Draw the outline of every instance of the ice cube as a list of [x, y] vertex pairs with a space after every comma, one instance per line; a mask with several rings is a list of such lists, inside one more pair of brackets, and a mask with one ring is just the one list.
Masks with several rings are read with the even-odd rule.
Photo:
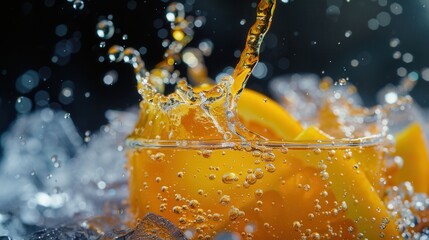
[[77, 225], [67, 225], [58, 227], [50, 228], [46, 228], [36, 232], [32, 234], [29, 238], [29, 240], [42, 240], [40, 239], [47, 240], [94, 240], [99, 239], [100, 235], [94, 231]]
[[130, 235], [128, 239], [174, 239], [181, 240], [179, 239], [185, 240], [187, 239], [182, 231], [178, 228], [172, 223], [168, 220], [158, 215], [149, 212], [137, 226], [134, 231], [132, 235]]

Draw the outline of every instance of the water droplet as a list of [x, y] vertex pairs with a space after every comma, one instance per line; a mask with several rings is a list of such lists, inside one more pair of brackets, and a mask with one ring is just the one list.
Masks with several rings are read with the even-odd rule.
[[174, 23], [175, 22], [180, 22], [184, 20], [185, 14], [185, 9], [183, 4], [173, 2], [167, 7], [166, 12], [166, 19], [170, 22]]
[[113, 61], [118, 62], [122, 61], [122, 60], [124, 56], [124, 49], [123, 47], [118, 45], [115, 45], [109, 48], [108, 53], [110, 61]]
[[102, 181], [99, 181], [97, 184], [98, 189], [103, 190], [105, 189], [107, 185], [106, 182]]
[[96, 24], [96, 32], [98, 37], [102, 39], [110, 39], [113, 35], [115, 31], [114, 25], [112, 21], [108, 20], [102, 20]]
[[345, 32], [345, 37], [348, 38], [352, 35], [352, 31], [350, 30], [349, 30]]
[[18, 97], [17, 100], [15, 104], [15, 108], [17, 112], [25, 114], [26, 113], [30, 112], [30, 111], [32, 107], [32, 102], [29, 98], [21, 96], [22, 97]]
[[73, 8], [76, 10], [82, 10], [84, 7], [84, 1], [80, 0], [75, 0], [73, 3]]

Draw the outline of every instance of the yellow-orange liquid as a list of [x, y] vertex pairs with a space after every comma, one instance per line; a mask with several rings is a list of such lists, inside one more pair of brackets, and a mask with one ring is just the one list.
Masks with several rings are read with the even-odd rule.
[[[179, 82], [175, 92], [167, 96], [162, 95], [163, 84], [159, 79], [162, 74], [151, 74], [163, 70], [170, 72], [175, 61], [168, 61], [168, 55], [179, 57], [178, 53], [167, 55], [167, 60], [149, 74], [145, 72], [143, 61], [137, 60], [136, 73], [144, 72], [137, 77], [139, 91], [142, 96], [140, 120], [128, 141], [139, 143], [129, 151], [130, 191], [130, 210], [136, 220], [141, 219], [149, 212], [165, 217], [194, 238], [211, 238], [222, 232], [234, 232], [245, 238], [264, 239], [276, 238], [281, 239], [362, 239], [391, 238], [398, 235], [395, 226], [381, 199], [383, 187], [379, 180], [386, 179], [384, 172], [384, 156], [378, 144], [352, 143], [330, 144], [329, 137], [311, 127], [300, 133], [302, 127], [297, 124], [284, 123], [299, 133], [297, 140], [291, 130], [291, 138], [282, 140], [294, 140], [293, 145], [284, 146], [270, 142], [259, 143], [255, 141], [278, 140], [276, 132], [266, 134], [243, 127], [237, 112], [238, 100], [245, 87], [247, 80], [259, 58], [259, 49], [263, 38], [270, 26], [275, 4], [275, 0], [261, 0], [257, 8], [256, 22], [250, 29], [240, 60], [231, 77], [224, 79], [216, 86], [200, 87], [196, 92], [184, 82]], [[200, 81], [204, 82], [207, 77], [203, 73]], [[322, 148], [318, 145], [321, 140], [325, 141]]]
[[[379, 195], [380, 186], [378, 181], [383, 175], [378, 146], [324, 147], [285, 148], [280, 145], [267, 147], [262, 146], [254, 148], [219, 148], [201, 147], [197, 149], [181, 146], [161, 148], [137, 148], [130, 152], [130, 201], [131, 211], [138, 220], [150, 212], [160, 215], [168, 219], [185, 231], [194, 232], [194, 238], [212, 237], [221, 232], [235, 232], [243, 236], [258, 239], [278, 238], [283, 239], [297, 239], [305, 236], [326, 239], [355, 239], [359, 237], [377, 237], [385, 231], [379, 228], [387, 216]], [[385, 236], [389, 236], [394, 228], [394, 223], [389, 223]], [[361, 185], [365, 186], [364, 193], [359, 189]]]

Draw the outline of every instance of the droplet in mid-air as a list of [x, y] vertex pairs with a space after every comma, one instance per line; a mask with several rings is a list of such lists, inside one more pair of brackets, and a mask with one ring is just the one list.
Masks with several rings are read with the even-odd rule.
[[96, 32], [98, 37], [102, 39], [110, 39], [113, 35], [115, 31], [115, 29], [112, 21], [108, 20], [102, 20], [98, 22], [96, 26]]
[[84, 1], [80, 0], [75, 0], [73, 3], [73, 8], [77, 10], [82, 10], [84, 7]]
[[113, 61], [118, 62], [122, 61], [122, 60], [124, 56], [124, 48], [120, 46], [116, 45], [115, 45], [111, 47], [108, 52], [110, 61]]
[[179, 22], [183, 20], [185, 16], [185, 9], [183, 4], [179, 3], [172, 3], [167, 7], [166, 12], [166, 17], [169, 22]]

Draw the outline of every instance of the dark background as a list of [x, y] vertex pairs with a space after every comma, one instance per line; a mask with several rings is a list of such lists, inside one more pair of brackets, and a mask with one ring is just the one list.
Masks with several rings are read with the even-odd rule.
[[[95, 130], [105, 122], [104, 113], [107, 109], [123, 110], [136, 105], [139, 100], [131, 67], [121, 63], [109, 63], [106, 52], [110, 46], [116, 44], [147, 50], [143, 57], [149, 69], [162, 59], [163, 48], [158, 33], [160, 28], [169, 28], [164, 16], [169, 1], [153, 0], [83, 0], [86, 6], [81, 10], [73, 9], [73, 3], [66, 0], [15, 0], [2, 2], [0, 12], [0, 133], [4, 133], [18, 114], [14, 106], [19, 96], [24, 96], [32, 101], [31, 111], [49, 106], [69, 112], [81, 134], [88, 130]], [[335, 80], [346, 77], [357, 86], [366, 105], [375, 104], [376, 92], [388, 83], [397, 84], [401, 78], [396, 71], [401, 67], [419, 74], [429, 63], [429, 5], [427, 0], [397, 1], [402, 7], [402, 15], [393, 15], [389, 7], [396, 2], [388, 0], [295, 0], [288, 3], [278, 2], [272, 27], [263, 48], [261, 59], [268, 68], [268, 74], [264, 79], [250, 78], [248, 87], [267, 93], [267, 84], [274, 76], [298, 72], [311, 72], [324, 76], [330, 76]], [[205, 60], [212, 78], [226, 67], [235, 65], [238, 59], [233, 52], [242, 49], [246, 34], [255, 17], [255, 1], [245, 0], [183, 0], [189, 15], [200, 15], [206, 17], [206, 24], [201, 28], [195, 28], [195, 39], [189, 46], [197, 46], [202, 39], [210, 39], [214, 44], [213, 54]], [[96, 36], [95, 26], [100, 19], [104, 19], [111, 15], [117, 33], [105, 43], [106, 47], [100, 47], [101, 40]], [[33, 89], [24, 93], [17, 90], [16, 80], [29, 69], [40, 74], [40, 83]], [[412, 93], [421, 106], [429, 106], [429, 83], [421, 78]], [[391, 15], [390, 25], [370, 31], [368, 21], [384, 11]], [[104, 74], [112, 69], [118, 72], [118, 81], [112, 85], [106, 85], [103, 81]], [[413, 54], [413, 61], [409, 63], [391, 57], [395, 51]], [[67, 40], [74, 47], [56, 61], [52, 60], [64, 46]], [[73, 90], [73, 97], [61, 100], [61, 91], [65, 86]], [[398, 38], [401, 43], [393, 49], [389, 44], [392, 38]], [[40, 102], [40, 91], [49, 95], [49, 100]], [[353, 68], [350, 63], [353, 58], [359, 60], [359, 65]], [[345, 33], [350, 30], [352, 34], [346, 38]], [[128, 34], [128, 39], [122, 40], [123, 34]], [[100, 63], [99, 56], [107, 58]], [[242, 19], [246, 21], [243, 26], [239, 23]]]

